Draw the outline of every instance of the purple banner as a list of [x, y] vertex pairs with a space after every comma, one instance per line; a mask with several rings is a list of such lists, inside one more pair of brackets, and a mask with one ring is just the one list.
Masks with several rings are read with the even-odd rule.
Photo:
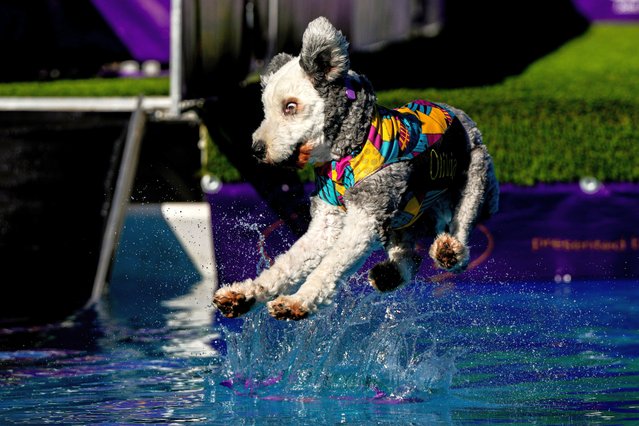
[[[478, 225], [471, 238], [471, 264], [469, 270], [457, 276], [435, 270], [426, 254], [431, 241], [425, 240], [419, 246], [425, 257], [420, 272], [421, 279], [436, 281], [508, 282], [525, 280], [566, 282], [583, 279], [639, 279], [639, 184], [609, 184], [600, 187], [584, 188], [577, 184], [554, 184], [529, 187], [502, 185], [499, 213], [491, 219]], [[293, 243], [298, 236], [291, 230], [300, 225], [294, 221], [303, 216], [292, 213], [287, 217], [279, 217], [249, 184], [225, 184], [220, 192], [208, 195], [212, 212], [214, 246], [219, 280], [223, 284], [255, 276], [258, 270]], [[385, 256], [380, 250], [363, 268], [367, 268]], [[313, 186], [308, 186], [304, 188], [308, 194]], [[308, 209], [307, 205], [301, 204], [300, 209]]]
[[170, 0], [128, 0], [124, 1], [102, 0], [92, 0], [95, 6], [135, 59], [139, 61], [154, 60], [164, 63], [168, 63], [170, 54]]
[[612, 21], [616, 20], [623, 21], [635, 21], [639, 20], [639, 0], [573, 0], [576, 7], [589, 21]]

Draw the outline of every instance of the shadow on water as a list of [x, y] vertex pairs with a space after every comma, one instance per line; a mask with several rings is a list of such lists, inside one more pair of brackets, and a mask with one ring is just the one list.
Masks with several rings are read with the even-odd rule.
[[[3, 282], [7, 289], [0, 301], [0, 322], [5, 323], [45, 322], [62, 319], [83, 305], [90, 295], [99, 257], [100, 244], [106, 216], [112, 200], [129, 115], [122, 113], [26, 112], [3, 112], [0, 116], [0, 253]], [[91, 141], [91, 149], [87, 149], [87, 141]]]

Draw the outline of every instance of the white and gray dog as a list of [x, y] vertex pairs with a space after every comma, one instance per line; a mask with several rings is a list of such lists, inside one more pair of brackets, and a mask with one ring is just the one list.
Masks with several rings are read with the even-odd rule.
[[265, 118], [253, 135], [253, 149], [256, 157], [265, 163], [304, 166], [307, 162], [315, 166], [317, 188], [311, 200], [312, 219], [306, 233], [256, 278], [219, 287], [213, 301], [226, 317], [236, 317], [249, 311], [257, 303], [267, 303], [269, 313], [275, 318], [299, 320], [317, 311], [320, 305], [330, 303], [339, 281], [356, 271], [376, 247], [383, 246], [389, 257], [369, 271], [369, 282], [380, 291], [392, 290], [412, 280], [422, 260], [416, 248], [416, 239], [421, 235], [436, 237], [428, 252], [436, 267], [457, 273], [465, 270], [469, 262], [468, 237], [477, 221], [497, 212], [499, 190], [492, 163], [476, 124], [462, 111], [447, 105], [418, 100], [395, 109], [388, 109], [378, 105], [374, 89], [365, 77], [351, 70], [346, 38], [325, 17], [311, 21], [304, 33], [300, 55], [296, 57], [282, 53], [274, 57], [262, 77], [262, 96]]

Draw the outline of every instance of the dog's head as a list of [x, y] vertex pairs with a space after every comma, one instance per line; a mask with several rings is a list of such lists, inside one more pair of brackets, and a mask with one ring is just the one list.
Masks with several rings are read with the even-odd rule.
[[311, 22], [303, 34], [301, 53], [296, 57], [283, 53], [275, 56], [267, 67], [261, 78], [264, 119], [253, 135], [253, 150], [256, 157], [265, 163], [296, 165], [301, 168], [308, 162], [324, 162], [339, 157], [355, 139], [361, 141], [360, 129], [370, 114], [375, 100], [372, 88], [366, 79], [351, 71], [347, 39], [326, 18], [320, 17]]

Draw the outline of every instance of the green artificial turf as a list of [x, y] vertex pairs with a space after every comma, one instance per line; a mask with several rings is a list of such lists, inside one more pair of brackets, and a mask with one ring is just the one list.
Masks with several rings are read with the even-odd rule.
[[108, 78], [73, 80], [63, 80], [36, 82], [16, 82], [0, 84], [0, 97], [94, 97], [117, 96], [137, 96], [141, 94], [148, 96], [169, 96], [169, 80], [166, 76], [156, 78]]
[[[378, 92], [379, 102], [388, 107], [398, 106], [408, 101], [421, 98], [450, 104], [463, 109], [478, 123], [495, 164], [498, 179], [503, 183], [530, 185], [540, 182], [571, 182], [585, 176], [593, 176], [603, 181], [639, 181], [639, 78], [639, 56], [636, 51], [639, 40], [639, 24], [594, 24], [582, 35], [568, 42], [555, 51], [531, 64], [524, 72], [495, 85], [452, 89], [401, 89]], [[102, 96], [169, 95], [168, 78], [144, 79], [106, 79], [0, 84], [0, 96]], [[224, 181], [237, 181], [242, 177], [220, 152], [215, 143], [209, 143], [202, 172], [216, 175]], [[300, 175], [306, 180], [311, 178], [312, 170], [303, 170]]]

